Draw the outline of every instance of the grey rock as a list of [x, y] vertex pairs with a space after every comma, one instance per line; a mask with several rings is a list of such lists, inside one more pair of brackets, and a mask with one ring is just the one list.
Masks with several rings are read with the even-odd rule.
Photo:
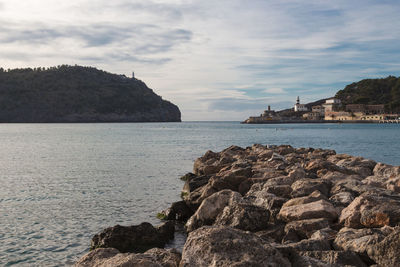
[[205, 226], [190, 233], [183, 249], [182, 258], [180, 265], [182, 267], [191, 266], [219, 266], [223, 267], [234, 266], [271, 266], [290, 266], [291, 264], [287, 258], [281, 255], [278, 250], [253, 233], [246, 232], [228, 227], [216, 226]]

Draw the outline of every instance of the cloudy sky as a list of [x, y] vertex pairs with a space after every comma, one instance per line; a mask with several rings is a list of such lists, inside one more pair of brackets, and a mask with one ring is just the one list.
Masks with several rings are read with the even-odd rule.
[[0, 0], [0, 65], [4, 68], [52, 66], [63, 64], [76, 64], [96, 67], [110, 72], [129, 75], [134, 71], [137, 78], [142, 80], [157, 93], [180, 107], [183, 120], [243, 120], [250, 115], [259, 115], [269, 104], [275, 109], [288, 108], [299, 94], [303, 103], [332, 96], [346, 84], [366, 78], [385, 77], [389, 75], [400, 76], [400, 1], [396, 0], [246, 0], [68, 0], [26, 0], [22, 1]]

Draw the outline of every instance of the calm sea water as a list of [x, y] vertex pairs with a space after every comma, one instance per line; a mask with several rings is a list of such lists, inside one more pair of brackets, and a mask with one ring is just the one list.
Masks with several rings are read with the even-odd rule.
[[156, 224], [161, 223], [155, 216], [157, 212], [168, 207], [170, 203], [178, 200], [183, 183], [177, 178], [192, 170], [193, 161], [209, 149], [219, 151], [233, 144], [245, 147], [254, 143], [267, 144], [289, 144], [296, 147], [318, 147], [334, 149], [339, 153], [349, 153], [400, 166], [400, 125], [355, 124], [243, 125], [236, 122], [200, 123], [184, 123], [118, 124], [0, 124], [0, 242], [0, 266], [61, 266], [71, 264], [88, 250], [91, 237], [103, 229], [116, 224], [129, 225], [147, 221]]

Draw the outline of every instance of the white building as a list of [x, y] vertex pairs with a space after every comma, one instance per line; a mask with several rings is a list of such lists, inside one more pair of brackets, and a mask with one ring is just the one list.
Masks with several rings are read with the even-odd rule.
[[341, 103], [340, 99], [332, 98], [328, 99], [327, 99], [325, 104], [323, 104], [324, 109], [325, 107], [325, 112], [328, 112], [337, 111], [339, 107], [340, 109]]
[[294, 110], [295, 112], [308, 111], [308, 109], [304, 104], [300, 104], [300, 99], [298, 95], [296, 102], [296, 104], [294, 106]]

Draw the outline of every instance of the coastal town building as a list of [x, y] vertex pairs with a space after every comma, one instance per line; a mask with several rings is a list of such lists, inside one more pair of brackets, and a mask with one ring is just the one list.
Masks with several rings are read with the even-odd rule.
[[373, 105], [355, 104], [349, 104], [344, 108], [349, 112], [363, 112], [367, 114], [384, 114], [385, 112], [385, 105], [381, 104], [377, 105]]
[[305, 104], [300, 104], [300, 99], [298, 95], [297, 97], [296, 104], [294, 106], [294, 111], [297, 112], [301, 112], [308, 111], [308, 109]]
[[340, 99], [332, 98], [326, 100], [325, 104], [321, 105], [324, 107], [325, 113], [327, 112], [338, 111], [342, 107]]

